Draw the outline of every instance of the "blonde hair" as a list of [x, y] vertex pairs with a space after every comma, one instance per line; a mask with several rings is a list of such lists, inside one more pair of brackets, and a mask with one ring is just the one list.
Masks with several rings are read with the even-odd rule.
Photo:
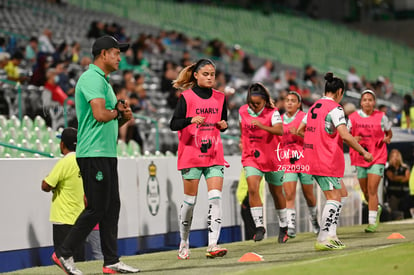
[[216, 68], [215, 64], [209, 59], [200, 59], [199, 61], [188, 66], [182, 69], [176, 79], [172, 81], [173, 87], [181, 91], [189, 89], [193, 87], [197, 84], [197, 81], [194, 76], [194, 73], [199, 71], [199, 69], [200, 69], [206, 65], [211, 65], [215, 68]]
[[[390, 153], [389, 154], [388, 160], [390, 165], [394, 167], [406, 166], [405, 165], [405, 163], [403, 161], [401, 152], [397, 149], [392, 149]], [[393, 154], [396, 154], [396, 159], [394, 162], [391, 158]]]

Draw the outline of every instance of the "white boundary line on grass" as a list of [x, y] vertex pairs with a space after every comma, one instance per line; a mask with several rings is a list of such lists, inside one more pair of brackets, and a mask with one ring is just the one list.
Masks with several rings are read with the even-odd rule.
[[[305, 264], [318, 262], [327, 260], [334, 259], [351, 255], [358, 255], [358, 254], [370, 252], [382, 249], [391, 247], [396, 245], [398, 244], [388, 244], [390, 245], [386, 245], [373, 248], [366, 250], [358, 251], [354, 253], [348, 253], [337, 255], [330, 256], [326, 257], [316, 258], [318, 259], [307, 260], [295, 263], [285, 264], [287, 265], [282, 265], [279, 267], [285, 267], [302, 265]], [[332, 251], [333, 253], [336, 251]]]

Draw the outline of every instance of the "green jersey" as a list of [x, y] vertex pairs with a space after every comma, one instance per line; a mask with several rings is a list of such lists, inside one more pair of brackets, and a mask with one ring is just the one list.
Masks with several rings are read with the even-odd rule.
[[90, 102], [92, 99], [101, 98], [105, 100], [105, 108], [109, 110], [114, 109], [117, 103], [117, 99], [108, 79], [100, 68], [94, 64], [90, 64], [88, 70], [81, 75], [76, 85], [75, 92], [75, 99], [76, 113], [78, 121], [78, 128], [76, 153], [78, 158], [89, 157], [117, 157], [118, 122], [116, 119], [106, 122], [99, 122], [94, 118]]

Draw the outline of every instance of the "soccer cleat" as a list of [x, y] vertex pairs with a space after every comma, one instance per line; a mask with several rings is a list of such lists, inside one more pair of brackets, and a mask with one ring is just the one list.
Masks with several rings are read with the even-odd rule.
[[329, 237], [328, 240], [330, 243], [338, 247], [338, 249], [342, 249], [346, 248], [346, 245], [340, 240], [336, 237]]
[[365, 228], [365, 232], [368, 233], [372, 233], [376, 232], [377, 226], [376, 224], [369, 224], [367, 228]]
[[122, 262], [118, 262], [118, 263], [110, 265], [104, 266], [103, 269], [103, 273], [106, 274], [116, 274], [123, 273], [121, 274], [130, 273], [136, 273], [140, 272], [140, 270], [136, 268], [129, 266]]
[[222, 248], [216, 244], [216, 245], [209, 246], [207, 250], [206, 257], [209, 258], [213, 258], [222, 257], [226, 255], [227, 254], [227, 250], [226, 248]]
[[60, 257], [58, 258], [55, 252], [52, 255], [52, 261], [67, 274], [70, 275], [80, 275], [84, 274], [80, 270], [76, 268], [73, 257], [68, 257], [70, 258], [65, 259], [62, 257]]
[[380, 222], [380, 217], [382, 212], [382, 208], [381, 205], [378, 205], [377, 214], [375, 224], [369, 224], [367, 228], [365, 228], [365, 232], [368, 233], [372, 233], [376, 232], [376, 230]]
[[340, 249], [339, 247], [333, 244], [330, 241], [326, 240], [328, 241], [320, 242], [315, 242], [315, 246], [314, 244], [315, 250], [319, 251], [323, 251], [336, 250]]
[[279, 230], [278, 242], [281, 243], [286, 243], [289, 238], [288, 235], [287, 230], [288, 232], [288, 228], [287, 226], [285, 227], [280, 227]]
[[189, 247], [187, 243], [183, 241], [181, 241], [179, 249], [177, 258], [183, 260], [189, 259], [190, 253]]
[[254, 234], [253, 239], [255, 242], [260, 241], [264, 239], [264, 235], [266, 231], [264, 227], [257, 227], [256, 229], [255, 236]]
[[316, 234], [319, 234], [320, 228], [319, 224], [317, 220], [317, 219], [316, 215], [314, 218], [312, 215], [310, 220], [313, 228], [313, 232]]
[[293, 227], [288, 227], [287, 234], [289, 238], [295, 238], [296, 236], [296, 229]]

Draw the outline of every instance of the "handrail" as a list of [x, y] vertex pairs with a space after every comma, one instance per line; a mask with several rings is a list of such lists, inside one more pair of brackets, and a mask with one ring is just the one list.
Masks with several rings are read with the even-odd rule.
[[11, 144], [5, 143], [0, 141], [0, 146], [9, 147], [7, 148], [15, 149], [21, 151], [29, 152], [30, 153], [37, 154], [51, 158], [54, 158], [53, 154], [30, 149], [29, 148], [21, 147], [16, 146]]
[[154, 118], [134, 113], [133, 115], [135, 119], [136, 118], [141, 119], [148, 120], [153, 124], [154, 124], [155, 129], [156, 133], [155, 140], [155, 150], [158, 151], [159, 151], [159, 130], [158, 121], [155, 119]]
[[22, 111], [22, 95], [21, 86], [20, 82], [17, 82], [6, 79], [0, 79], [0, 81], [5, 83], [13, 85], [17, 88], [18, 98], [18, 116], [20, 121], [22, 121], [23, 116]]

